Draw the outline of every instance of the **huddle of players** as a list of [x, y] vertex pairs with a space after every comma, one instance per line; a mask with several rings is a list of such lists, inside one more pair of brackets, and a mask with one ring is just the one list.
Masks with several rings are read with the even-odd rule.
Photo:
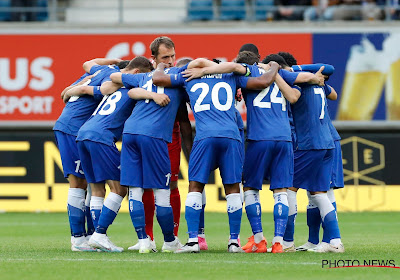
[[[328, 165], [332, 166], [332, 145], [327, 141], [317, 144], [321, 137], [328, 138], [324, 133], [330, 122], [326, 109], [324, 90], [332, 90], [329, 86], [322, 87], [305, 83], [323, 84], [317, 75], [303, 72], [295, 73], [281, 70], [287, 63], [276, 64], [274, 56], [268, 64], [253, 65], [260, 57], [250, 52], [240, 52], [236, 61], [247, 64], [229, 63], [218, 64], [204, 59], [199, 59], [173, 67], [175, 48], [173, 43], [168, 37], [158, 37], [150, 46], [157, 70], [150, 72], [154, 68], [145, 57], [137, 57], [128, 63], [117, 60], [97, 59], [84, 63], [85, 74], [75, 83], [63, 91], [62, 96], [68, 102], [54, 129], [63, 164], [64, 174], [69, 180], [68, 211], [71, 230], [71, 250], [76, 251], [101, 251], [122, 252], [123, 248], [115, 246], [109, 239], [106, 232], [118, 213], [122, 200], [129, 187], [129, 212], [140, 242], [131, 248], [143, 253], [156, 251], [153, 239], [149, 234], [148, 222], [154, 215], [145, 215], [144, 190], [154, 189], [156, 216], [164, 236], [163, 252], [199, 252], [204, 236], [200, 236], [204, 227], [204, 187], [211, 171], [219, 167], [225, 189], [230, 230], [228, 252], [266, 252], [267, 248], [261, 225], [261, 209], [258, 194], [264, 178], [270, 178], [275, 200], [274, 212], [275, 230], [272, 252], [281, 252], [295, 248], [293, 243], [295, 198], [292, 206], [286, 191], [287, 187], [306, 188], [310, 193], [309, 209], [320, 210], [317, 237], [305, 244], [318, 244], [321, 219], [324, 230], [324, 241], [317, 246], [315, 251], [333, 251], [343, 249], [337, 225], [336, 212], [326, 205], [326, 201], [333, 207], [326, 194], [326, 180], [329, 189], [331, 168], [327, 174]], [[172, 133], [178, 109], [184, 106], [188, 96], [196, 121], [196, 135], [190, 155], [189, 168], [189, 192], [185, 205], [189, 239], [183, 247], [177, 237], [177, 226], [174, 233], [174, 215], [170, 190], [170, 180], [178, 175], [172, 173], [167, 144], [172, 141]], [[300, 109], [292, 108], [298, 143], [294, 158], [296, 167], [296, 151], [300, 151], [300, 168], [313, 173], [318, 182], [302, 181], [313, 179], [306, 176], [293, 181], [293, 148], [289, 122], [287, 100], [293, 103], [308, 95], [312, 97], [311, 101], [306, 100]], [[234, 98], [237, 88], [242, 88], [248, 111], [248, 149], [244, 159], [244, 144], [238, 126], [240, 115], [234, 107]], [[243, 161], [244, 165], [243, 179], [246, 210], [254, 235], [242, 249], [239, 242], [242, 207], [239, 185], [242, 179]], [[91, 217], [85, 209], [85, 197], [86, 181], [90, 184], [92, 192], [90, 202]], [[319, 130], [305, 140], [302, 132], [298, 131], [296, 124], [306, 126], [306, 131]], [[115, 145], [122, 135], [122, 149], [120, 155]], [[111, 192], [105, 200], [105, 181], [109, 185]], [[310, 116], [318, 109], [318, 123]], [[309, 65], [310, 70], [316, 72], [319, 66]], [[89, 230], [85, 230], [85, 211]], [[300, 83], [299, 89], [294, 83]], [[316, 103], [314, 95], [319, 98]]]

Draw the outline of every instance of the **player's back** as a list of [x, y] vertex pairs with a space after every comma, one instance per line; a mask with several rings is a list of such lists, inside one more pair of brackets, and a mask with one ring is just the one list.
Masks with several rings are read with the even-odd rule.
[[[291, 133], [287, 109], [288, 103], [275, 82], [268, 87], [262, 90], [248, 90], [242, 89], [247, 109], [247, 123], [248, 127], [247, 138], [250, 140], [262, 140], [285, 141], [291, 141]], [[280, 70], [279, 74], [283, 77], [285, 81], [292, 85], [298, 74], [288, 74], [289, 72]], [[265, 73], [265, 70], [255, 65], [248, 65], [251, 71], [251, 77], [257, 77]]]
[[328, 114], [326, 103], [326, 96], [323, 87], [315, 85], [301, 84], [301, 95], [298, 101], [292, 105], [292, 110], [296, 134], [297, 140], [297, 148], [300, 150], [323, 149], [330, 149], [334, 148], [333, 139], [329, 127], [330, 120]]
[[196, 132], [195, 141], [210, 137], [223, 137], [235, 139], [241, 141], [241, 139], [237, 123], [236, 110], [234, 106], [234, 98], [237, 87], [237, 77], [233, 74], [215, 74], [213, 75], [207, 75], [197, 79], [192, 80], [186, 83], [186, 90], [189, 96], [191, 105], [196, 122]]
[[85, 140], [89, 140], [106, 144], [111, 145], [120, 139], [123, 131], [124, 123], [132, 113], [136, 102], [128, 96], [128, 89], [122, 88], [112, 94], [105, 96], [92, 115], [84, 125], [80, 129], [78, 133], [77, 140], [81, 141]]
[[[70, 98], [57, 121], [53, 129], [54, 130], [58, 130], [76, 136], [80, 127], [84, 124], [91, 115], [96, 108], [103, 97], [100, 93], [92, 95], [75, 96]], [[90, 73], [91, 75], [96, 74], [85, 84], [92, 86], [100, 86], [103, 80], [108, 78], [111, 73], [119, 71], [119, 68], [116, 66], [106, 66], [96, 65], [91, 68]]]
[[[167, 88], [155, 86], [152, 81], [153, 72], [148, 72], [150, 73], [131, 75], [133, 74], [123, 74], [122, 78], [124, 85], [131, 87], [141, 87], [149, 91], [152, 91], [160, 94], [163, 93], [169, 96], [171, 102], [166, 106], [162, 107], [158, 105], [153, 101], [142, 100], [138, 100], [132, 114], [125, 123], [124, 133], [145, 135], [152, 137], [162, 139], [168, 142], [172, 142], [172, 133], [177, 112], [182, 99], [186, 93], [182, 88]], [[165, 70], [168, 74], [176, 74], [182, 69], [173, 67]]]

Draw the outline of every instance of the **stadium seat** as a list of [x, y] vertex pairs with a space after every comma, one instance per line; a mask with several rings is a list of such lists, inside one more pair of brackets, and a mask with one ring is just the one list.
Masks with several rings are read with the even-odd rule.
[[[44, 21], [48, 20], [48, 12], [46, 11], [41, 11], [36, 13], [36, 20], [39, 21]], [[43, 8], [47, 8], [47, 0], [38, 0], [37, 3], [37, 7]]]
[[223, 20], [244, 20], [246, 17], [246, 7], [245, 0], [221, 0], [220, 13], [220, 19]]
[[273, 9], [269, 9], [274, 6], [274, 0], [256, 0], [255, 3], [255, 19], [258, 20], [265, 20], [268, 18], [268, 14], [270, 11], [272, 15], [274, 13]]
[[[9, 21], [11, 17], [11, 15], [9, 11], [1, 10], [0, 13], [0, 21]], [[11, 5], [11, 0], [0, 0], [0, 9], [2, 9], [9, 8]]]
[[213, 0], [191, 0], [189, 1], [188, 10], [188, 19], [191, 20], [212, 20], [214, 17], [213, 4]]

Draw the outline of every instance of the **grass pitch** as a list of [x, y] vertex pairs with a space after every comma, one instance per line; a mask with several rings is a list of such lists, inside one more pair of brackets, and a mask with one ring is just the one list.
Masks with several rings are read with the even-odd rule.
[[[400, 213], [339, 213], [339, 223], [346, 252], [342, 254], [320, 254], [305, 252], [278, 254], [229, 254], [226, 250], [229, 232], [227, 215], [218, 213], [206, 213], [206, 236], [210, 250], [199, 254], [170, 254], [162, 253], [144, 254], [128, 251], [121, 253], [93, 253], [71, 252], [67, 213], [43, 213], [37, 214], [29, 213], [6, 213], [0, 215], [0, 279], [110, 279], [114, 280], [125, 279], [284, 279], [380, 279], [400, 279], [400, 269], [386, 268], [350, 268], [330, 269], [322, 268], [322, 260], [358, 260], [363, 264], [364, 260], [394, 260], [396, 266], [400, 266]], [[128, 214], [121, 213], [109, 230], [109, 236], [116, 245], [126, 248], [137, 242], [137, 238]], [[297, 245], [303, 244], [308, 239], [305, 213], [297, 216], [295, 241]], [[271, 213], [263, 213], [264, 232], [269, 243], [273, 235], [273, 219]], [[244, 213], [241, 234], [243, 245], [251, 234], [250, 226]], [[162, 245], [162, 236], [158, 225], [155, 220], [155, 237], [158, 250]], [[183, 215], [179, 237], [183, 243], [187, 238], [185, 221]]]

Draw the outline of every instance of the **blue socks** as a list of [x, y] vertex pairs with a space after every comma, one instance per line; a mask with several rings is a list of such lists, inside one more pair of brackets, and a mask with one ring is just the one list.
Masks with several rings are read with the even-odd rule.
[[253, 235], [263, 232], [261, 218], [261, 206], [259, 200], [259, 192], [256, 190], [249, 190], [244, 192], [244, 201], [246, 206], [245, 207], [246, 213], [252, 229]]
[[275, 227], [274, 238], [273, 243], [278, 242], [282, 244], [287, 224], [289, 211], [288, 201], [287, 194], [286, 192], [278, 192], [280, 193], [275, 193], [273, 194], [275, 203], [274, 208], [274, 221]]
[[230, 230], [230, 239], [233, 240], [237, 240], [240, 233], [241, 222], [242, 214], [242, 203], [240, 195], [240, 193], [233, 193], [226, 196], [227, 204], [227, 209], [229, 222]]
[[202, 194], [198, 192], [189, 192], [185, 203], [185, 218], [187, 222], [187, 223], [189, 238], [197, 238], [199, 229], [201, 211], [202, 209]]
[[77, 188], [70, 188], [68, 192], [68, 203], [67, 207], [71, 233], [72, 236], [77, 237], [84, 236], [86, 232], [85, 227], [85, 211], [84, 213], [85, 205], [85, 190]]
[[167, 207], [163, 207], [156, 204], [156, 216], [159, 224], [163, 233], [165, 242], [171, 242], [175, 240], [174, 231], [173, 211], [171, 206]]
[[297, 192], [288, 189], [287, 192], [287, 196], [289, 209], [287, 223], [284, 236], [283, 235], [283, 240], [288, 243], [290, 243], [294, 241], [295, 222], [297, 214]]
[[147, 238], [147, 235], [145, 231], [145, 217], [144, 206], [142, 202], [142, 201], [135, 200], [131, 198], [131, 194], [130, 192], [129, 201], [129, 209], [131, 220], [136, 232], [139, 239], [143, 239]]
[[106, 232], [108, 228], [113, 222], [120, 208], [123, 198], [123, 197], [115, 193], [111, 192], [106, 199], [102, 208], [100, 216], [96, 230], [97, 233], [106, 234]]
[[90, 206], [90, 210], [93, 223], [94, 227], [96, 228], [100, 217], [102, 206], [103, 208], [104, 198], [102, 197], [93, 196], [91, 197]]

